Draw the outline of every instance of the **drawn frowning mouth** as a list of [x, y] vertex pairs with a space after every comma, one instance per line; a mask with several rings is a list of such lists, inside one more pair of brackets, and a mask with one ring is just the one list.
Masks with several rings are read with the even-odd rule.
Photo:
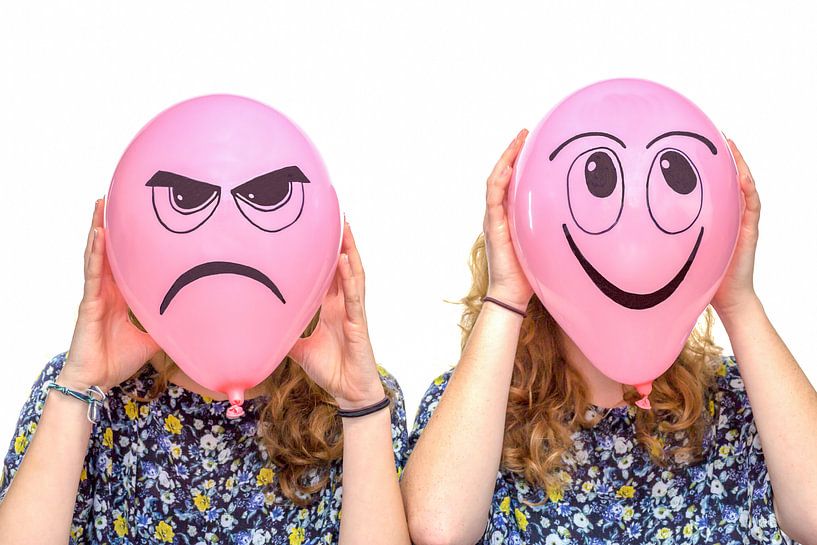
[[188, 270], [180, 275], [167, 292], [160, 306], [160, 315], [164, 313], [171, 301], [180, 290], [188, 284], [200, 278], [207, 276], [226, 273], [241, 275], [248, 277], [257, 281], [269, 288], [272, 292], [282, 303], [287, 304], [279, 289], [269, 277], [259, 270], [247, 265], [226, 261], [212, 261], [197, 265]]

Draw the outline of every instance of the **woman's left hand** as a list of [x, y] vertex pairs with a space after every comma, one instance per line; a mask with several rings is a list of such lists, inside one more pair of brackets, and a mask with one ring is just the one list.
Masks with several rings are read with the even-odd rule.
[[719, 316], [734, 315], [747, 304], [753, 302], [757, 297], [754, 290], [753, 281], [753, 275], [756, 247], [758, 239], [758, 228], [761, 205], [752, 175], [741, 153], [731, 139], [727, 139], [738, 169], [738, 178], [745, 205], [735, 251], [724, 277], [712, 300], [712, 304]]
[[299, 339], [288, 354], [301, 366], [314, 382], [333, 396], [341, 409], [355, 409], [376, 403], [384, 398], [385, 392], [380, 380], [369, 337], [364, 302], [365, 283], [364, 272], [359, 254], [348, 223], [344, 221], [344, 229], [340, 257], [333, 282], [321, 305], [319, 322], [316, 328], [309, 337]]

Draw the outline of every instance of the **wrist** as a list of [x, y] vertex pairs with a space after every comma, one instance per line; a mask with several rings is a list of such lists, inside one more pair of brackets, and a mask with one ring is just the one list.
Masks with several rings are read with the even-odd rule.
[[526, 311], [528, 304], [532, 295], [532, 292], [526, 294], [514, 293], [514, 291], [505, 289], [498, 287], [489, 286], [489, 287], [485, 296], [493, 298], [512, 306], [521, 311]]
[[340, 410], [356, 410], [373, 405], [381, 401], [386, 395], [383, 385], [378, 381], [377, 385], [373, 385], [365, 391], [349, 397], [339, 396], [335, 396], [335, 400]]
[[727, 306], [717, 306], [713, 305], [722, 323], [727, 327], [739, 320], [743, 319], [758, 311], [763, 311], [763, 307], [761, 302], [753, 290], [752, 291], [735, 300]]

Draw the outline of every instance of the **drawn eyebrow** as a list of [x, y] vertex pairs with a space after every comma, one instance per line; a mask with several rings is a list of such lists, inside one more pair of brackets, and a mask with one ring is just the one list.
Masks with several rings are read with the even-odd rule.
[[219, 186], [190, 178], [172, 172], [159, 170], [151, 177], [145, 185], [147, 186], [170, 187], [179, 183], [188, 184], [200, 184], [209, 188], [216, 189], [220, 189]]
[[232, 189], [231, 193], [235, 194], [246, 186], [258, 183], [266, 183], [282, 181], [305, 183], [310, 183], [310, 181], [298, 166], [292, 165], [260, 175], [247, 181]]
[[604, 132], [585, 132], [572, 136], [557, 147], [549, 156], [549, 160], [553, 161], [557, 154], [566, 146], [575, 140], [581, 138], [591, 136], [603, 136], [612, 139], [626, 149], [626, 146], [622, 140], [611, 134]]
[[705, 144], [709, 149], [713, 155], [717, 155], [717, 149], [711, 141], [702, 135], [693, 132], [685, 131], [670, 131], [660, 135], [647, 144], [646, 149], [649, 149], [654, 143], [663, 138], [671, 136], [685, 136], [697, 139]]

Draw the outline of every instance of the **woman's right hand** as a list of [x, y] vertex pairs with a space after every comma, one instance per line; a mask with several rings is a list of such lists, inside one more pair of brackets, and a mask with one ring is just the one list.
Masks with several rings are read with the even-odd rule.
[[79, 305], [77, 321], [66, 360], [57, 382], [62, 385], [83, 391], [94, 384], [106, 391], [127, 379], [161, 349], [151, 337], [134, 326], [128, 319], [126, 303], [114, 281], [105, 252], [105, 231], [103, 224], [104, 198], [96, 201], [84, 255], [84, 293]]
[[487, 295], [512, 305], [520, 309], [526, 309], [533, 292], [517, 259], [511, 239], [505, 200], [514, 165], [528, 133], [527, 129], [522, 129], [500, 157], [487, 181], [486, 206], [483, 227], [486, 244], [486, 253], [488, 262], [489, 280]]

